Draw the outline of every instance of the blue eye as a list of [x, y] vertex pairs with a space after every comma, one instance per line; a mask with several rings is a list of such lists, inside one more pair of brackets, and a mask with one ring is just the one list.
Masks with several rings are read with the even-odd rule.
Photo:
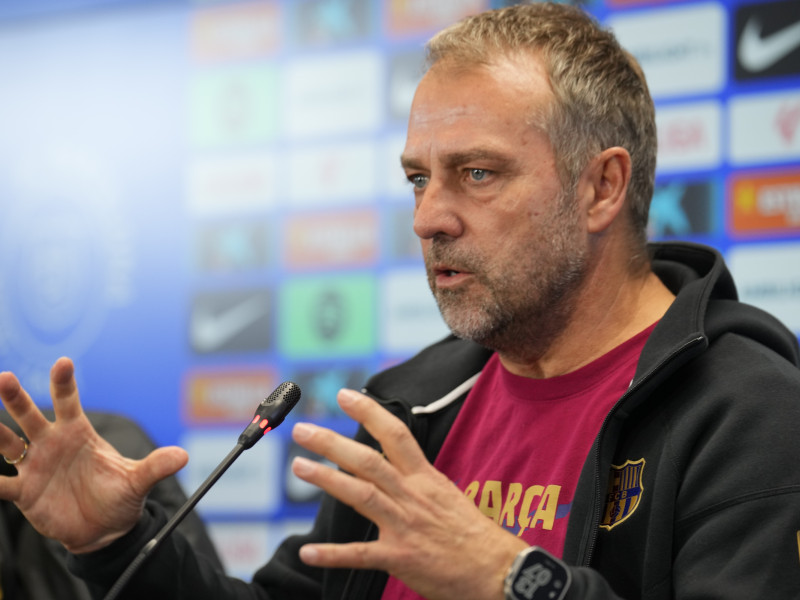
[[418, 175], [413, 175], [408, 178], [415, 188], [416, 189], [423, 189], [427, 185], [429, 178], [424, 175], [416, 174]]
[[483, 169], [474, 168], [469, 170], [470, 176], [473, 181], [481, 181], [485, 179], [488, 175], [490, 171]]

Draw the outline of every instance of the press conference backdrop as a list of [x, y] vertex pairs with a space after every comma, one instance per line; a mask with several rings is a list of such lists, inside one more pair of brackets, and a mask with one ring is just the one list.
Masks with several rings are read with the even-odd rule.
[[[412, 229], [412, 194], [399, 167], [408, 108], [421, 73], [422, 45], [432, 32], [466, 15], [501, 4], [487, 0], [279, 0], [238, 2], [87, 0], [6, 0], [0, 4], [0, 368], [16, 371], [42, 403], [48, 403], [48, 369], [58, 355], [73, 356], [86, 408], [124, 412], [141, 422], [159, 444], [181, 444], [192, 457], [181, 477], [191, 492], [229, 450], [258, 402], [282, 380], [293, 379], [303, 388], [303, 399], [290, 420], [312, 419], [351, 434], [353, 427], [334, 405], [337, 388], [361, 386], [369, 374], [406, 357], [446, 332], [427, 287]], [[796, 0], [594, 0], [584, 6], [613, 29], [644, 66], [659, 113], [658, 186], [652, 203], [651, 238], [686, 238], [718, 247], [728, 258], [744, 300], [768, 308], [800, 334], [800, 3]], [[243, 456], [199, 506], [232, 574], [248, 578], [286, 532], [308, 528], [318, 493], [290, 475], [287, 465], [297, 452], [284, 425]]]

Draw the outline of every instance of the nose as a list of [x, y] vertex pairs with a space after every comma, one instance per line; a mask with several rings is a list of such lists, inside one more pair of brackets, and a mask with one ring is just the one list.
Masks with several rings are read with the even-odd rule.
[[423, 240], [442, 235], [455, 238], [463, 234], [463, 223], [458, 212], [458, 199], [443, 184], [432, 177], [424, 189], [417, 194], [414, 215], [414, 223], [413, 228], [416, 235]]

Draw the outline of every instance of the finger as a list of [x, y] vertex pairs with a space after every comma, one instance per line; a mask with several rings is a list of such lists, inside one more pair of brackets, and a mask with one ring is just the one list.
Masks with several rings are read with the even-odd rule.
[[407, 495], [398, 472], [378, 451], [354, 440], [328, 429], [307, 423], [297, 423], [293, 429], [292, 436], [295, 441], [308, 450], [322, 456], [338, 465], [343, 470], [365, 480], [372, 482], [380, 488], [393, 496], [403, 496]]
[[29, 395], [20, 384], [16, 376], [9, 372], [2, 372], [0, 376], [0, 397], [8, 412], [29, 439], [34, 439], [51, 424], [39, 410]]
[[[18, 433], [7, 426], [3, 424], [0, 424], [0, 453], [4, 456], [8, 456], [13, 458], [15, 448], [21, 446], [20, 437]], [[3, 451], [9, 450], [8, 455]]]
[[7, 463], [17, 466], [26, 457], [28, 450], [28, 442], [13, 431], [7, 428], [4, 428], [0, 430], [0, 453]]
[[74, 376], [74, 364], [69, 358], [61, 357], [54, 364], [50, 372], [50, 390], [56, 419], [70, 420], [79, 417], [82, 413], [77, 386]]
[[161, 480], [176, 473], [188, 463], [188, 455], [184, 449], [173, 446], [159, 448], [153, 451], [138, 463], [132, 484], [137, 493], [144, 496]]
[[364, 426], [367, 431], [380, 443], [384, 453], [389, 460], [401, 473], [406, 474], [429, 466], [427, 459], [406, 424], [392, 414], [371, 398], [354, 390], [343, 389], [338, 392], [337, 401], [346, 414]]
[[0, 476], [0, 499], [16, 502], [19, 498], [21, 488], [20, 477]]
[[401, 526], [402, 515], [396, 502], [373, 482], [353, 476], [317, 462], [297, 456], [292, 463], [292, 472], [305, 481], [319, 487], [332, 496], [351, 507], [368, 519], [374, 522], [380, 527], [389, 520], [393, 526]]
[[389, 562], [380, 550], [377, 542], [353, 542], [344, 544], [306, 544], [300, 548], [299, 555], [302, 561], [311, 566], [327, 568], [377, 569], [386, 571]]

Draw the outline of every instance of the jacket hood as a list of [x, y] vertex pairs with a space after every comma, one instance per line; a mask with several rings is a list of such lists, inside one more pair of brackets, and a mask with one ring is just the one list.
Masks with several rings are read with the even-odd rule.
[[650, 245], [652, 268], [662, 281], [677, 296], [673, 304], [654, 331], [644, 350], [637, 371], [637, 377], [654, 366], [655, 354], [648, 349], [672, 347], [676, 353], [684, 345], [698, 344], [701, 350], [722, 335], [734, 334], [746, 337], [772, 350], [793, 364], [800, 365], [800, 351], [797, 337], [777, 319], [761, 309], [739, 302], [734, 281], [719, 252], [711, 247], [687, 243], [658, 243]]

